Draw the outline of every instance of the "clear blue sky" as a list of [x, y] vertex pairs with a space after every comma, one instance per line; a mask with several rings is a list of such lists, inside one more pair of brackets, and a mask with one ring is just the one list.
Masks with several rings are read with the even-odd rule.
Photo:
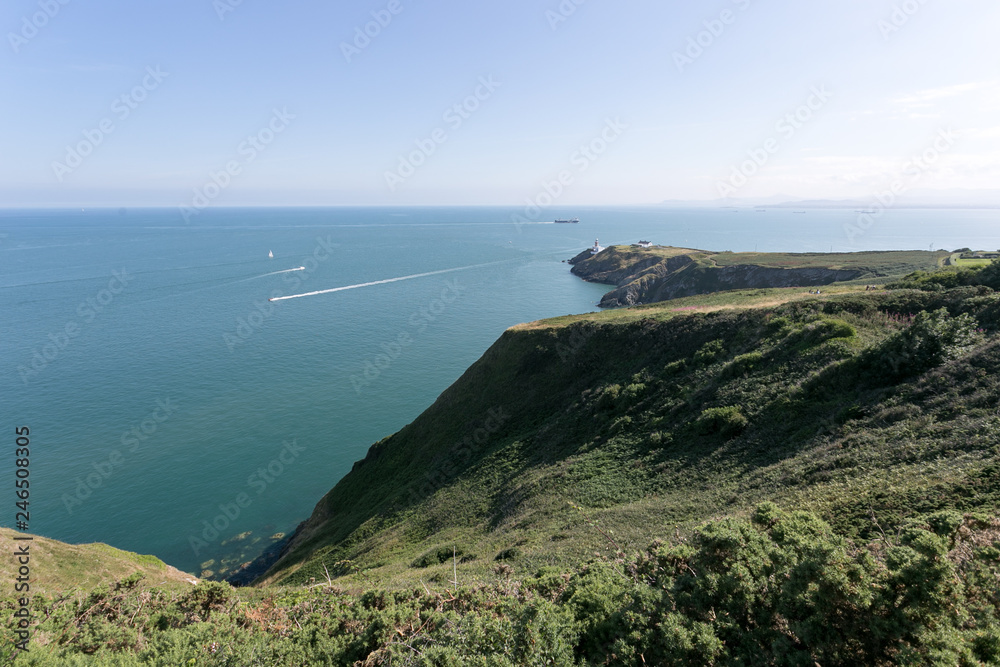
[[[231, 160], [240, 168], [213, 204], [519, 204], [565, 170], [570, 177], [559, 203], [630, 204], [719, 197], [719, 182], [739, 183], [733, 196], [861, 197], [880, 189], [906, 169], [909, 156], [931, 149], [941, 129], [951, 128], [955, 138], [907, 184], [924, 188], [992, 188], [1000, 184], [1000, 5], [994, 0], [721, 0], [694, 3], [680, 0], [563, 0], [575, 12], [556, 23], [560, 0], [371, 0], [348, 2], [237, 0], [67, 0], [7, 0], [0, 11], [0, 91], [0, 206], [71, 204], [123, 206], [184, 204]], [[385, 176], [437, 129], [446, 140], [392, 190]], [[349, 63], [340, 46], [391, 4], [399, 13]], [[500, 83], [459, 126], [443, 118], [446, 111], [476, 92], [481, 76]], [[274, 108], [295, 115], [251, 163], [246, 139], [272, 123]], [[68, 147], [88, 142], [103, 122], [113, 128], [74, 169], [64, 170]], [[809, 101], [813, 89], [829, 92], [795, 127], [777, 123]], [[575, 152], [603, 134], [615, 140], [593, 161]], [[763, 150], [768, 160], [743, 182], [732, 171]], [[126, 117], [120, 101], [145, 80], [147, 87]], [[704, 51], [678, 66], [677, 57], [700, 35]], [[147, 75], [148, 67], [168, 74], [159, 83]], [[607, 120], [619, 119], [626, 129], [607, 131]]]

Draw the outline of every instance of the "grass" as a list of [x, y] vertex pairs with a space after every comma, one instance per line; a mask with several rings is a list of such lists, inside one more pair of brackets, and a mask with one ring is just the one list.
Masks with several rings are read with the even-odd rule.
[[967, 259], [957, 258], [952, 262], [955, 266], [968, 268], [971, 267], [984, 267], [991, 264], [994, 260], [990, 259]]
[[[195, 580], [189, 575], [166, 565], [156, 557], [124, 551], [99, 543], [80, 545], [73, 545], [33, 535], [30, 546], [32, 581], [32, 592], [47, 594], [63, 593], [72, 590], [89, 590], [103, 583], [125, 578], [137, 572], [142, 573], [152, 582], [167, 590], [188, 590]], [[22, 534], [7, 528], [0, 528], [0, 548], [4, 553], [13, 554], [19, 544], [13, 538]], [[0, 559], [0, 576], [7, 581], [14, 581], [17, 564], [13, 558]]]
[[622, 267], [626, 266], [630, 257], [635, 258], [659, 257], [664, 259], [687, 255], [715, 266], [753, 265], [777, 268], [817, 268], [856, 269], [880, 273], [901, 274], [920, 269], [941, 266], [944, 260], [954, 255], [947, 251], [922, 251], [918, 250], [900, 251], [868, 251], [848, 253], [773, 253], [714, 251], [668, 246], [655, 246], [646, 249], [635, 246], [610, 246], [623, 260]]
[[753, 265], [780, 268], [821, 268], [859, 270], [867, 274], [900, 275], [919, 269], [939, 266], [950, 253], [942, 251], [868, 251], [851, 253], [718, 253], [709, 255], [711, 259], [717, 266]]
[[598, 312], [563, 316], [513, 326], [512, 330], [526, 330], [552, 328], [559, 328], [578, 322], [586, 322], [623, 324], [648, 319], [663, 321], [682, 315], [698, 312], [704, 313], [729, 310], [776, 307], [787, 303], [801, 301], [822, 301], [836, 295], [866, 292], [864, 286], [845, 284], [822, 287], [820, 296], [813, 294], [811, 289], [799, 287], [732, 290], [679, 298], [666, 301]]

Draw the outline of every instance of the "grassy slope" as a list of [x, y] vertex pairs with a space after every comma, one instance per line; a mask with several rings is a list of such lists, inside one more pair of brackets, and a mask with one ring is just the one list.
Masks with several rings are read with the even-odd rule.
[[[517, 568], [573, 563], [593, 552], [642, 547], [652, 538], [685, 531], [711, 517], [742, 512], [763, 499], [817, 511], [843, 533], [867, 537], [874, 528], [890, 529], [908, 515], [944, 507], [996, 509], [1000, 506], [998, 473], [1000, 344], [992, 339], [960, 360], [906, 381], [877, 388], [849, 372], [861, 352], [887, 338], [898, 326], [887, 314], [906, 314], [944, 306], [975, 312], [990, 331], [997, 329], [998, 298], [967, 289], [937, 295], [908, 291], [883, 294], [860, 292], [812, 298], [798, 290], [754, 290], [523, 325], [510, 330], [417, 420], [381, 443], [320, 502], [291, 553], [272, 570], [267, 582], [301, 583], [330, 574], [361, 582], [406, 586], [449, 581], [455, 568], [461, 581], [488, 578], [498, 556]], [[704, 409], [738, 405], [749, 422], [744, 432], [730, 439], [697, 421]], [[492, 408], [510, 417], [479, 444], [457, 445], [483, 428]], [[464, 558], [456, 569], [450, 556], [454, 546]], [[846, 330], [856, 334], [826, 339], [826, 332]], [[703, 347], [715, 340], [720, 348], [713, 357]], [[715, 309], [693, 315], [678, 308]]]
[[917, 270], [934, 268], [941, 265], [942, 261], [953, 254], [946, 251], [869, 251], [849, 253], [793, 253], [721, 252], [666, 246], [655, 246], [645, 249], [634, 246], [611, 246], [622, 258], [622, 269], [638, 259], [652, 257], [669, 258], [681, 255], [687, 255], [715, 266], [751, 265], [775, 268], [823, 268], [857, 270], [872, 274], [901, 275]]
[[867, 251], [865, 252], [843, 253], [715, 253], [710, 255], [710, 259], [718, 266], [747, 265], [756, 265], [777, 268], [822, 268], [859, 270], [870, 276], [880, 276], [903, 275], [916, 270], [935, 268], [951, 254], [943, 251]]
[[[42, 537], [34, 536], [30, 543], [32, 590], [37, 593], [56, 594], [74, 590], [89, 590], [99, 585], [127, 577], [137, 572], [142, 573], [149, 584], [172, 590], [188, 590], [198, 579], [165, 564], [154, 556], [145, 556], [119, 550], [104, 544], [72, 545]], [[13, 582], [18, 564], [10, 556], [23, 542], [15, 542], [14, 537], [23, 535], [8, 528], [0, 528], [0, 551], [9, 556], [0, 560], [0, 576], [4, 581]]]

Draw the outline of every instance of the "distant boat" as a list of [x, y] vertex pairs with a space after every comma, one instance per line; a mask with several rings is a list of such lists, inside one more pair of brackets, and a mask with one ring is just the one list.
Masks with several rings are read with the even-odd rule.
[[269, 258], [274, 258], [273, 253], [270, 249], [268, 255]]
[[562, 220], [558, 219], [554, 221], [554, 223], [559, 224], [575, 224], [579, 223], [579, 219], [578, 218], [574, 218], [572, 219]]

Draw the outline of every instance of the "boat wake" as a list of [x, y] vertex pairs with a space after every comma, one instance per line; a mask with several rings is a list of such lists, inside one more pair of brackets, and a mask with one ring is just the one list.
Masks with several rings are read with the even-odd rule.
[[321, 290], [300, 294], [270, 298], [269, 301], [279, 301], [331, 293], [408, 280], [466, 270], [485, 267], [509, 262], [509, 259], [500, 261], [454, 268], [440, 270], [369, 282]]
[[264, 274], [260, 276], [256, 276], [255, 278], [260, 278], [268, 276], [286, 273], [293, 272], [301, 271], [305, 270], [305, 266], [301, 266], [296, 268], [284, 270], [277, 271]]
[[246, 282], [270, 276], [287, 273], [301, 271], [305, 270], [304, 265], [296, 268], [276, 271], [237, 280], [226, 284], [232, 284]]

